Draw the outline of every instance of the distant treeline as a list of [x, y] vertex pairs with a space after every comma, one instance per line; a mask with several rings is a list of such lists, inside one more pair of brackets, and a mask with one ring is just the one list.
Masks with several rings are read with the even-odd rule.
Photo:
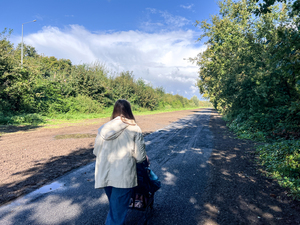
[[141, 79], [134, 79], [132, 72], [125, 71], [118, 74], [109, 73], [105, 66], [99, 63], [95, 63], [90, 65], [73, 65], [71, 61], [67, 59], [58, 59], [54, 57], [48, 57], [37, 53], [33, 47], [24, 44], [24, 62], [21, 68], [20, 61], [21, 49], [20, 44], [15, 48], [9, 40], [10, 31], [4, 30], [0, 35], [0, 114], [5, 115], [13, 115], [23, 113], [38, 113], [42, 115], [49, 115], [63, 113], [98, 113], [102, 110], [113, 105], [117, 99], [126, 99], [131, 102], [134, 110], [144, 109], [153, 110], [158, 109], [179, 108], [200, 106], [200, 104], [210, 106], [210, 103], [200, 102], [196, 96], [189, 100], [179, 95], [174, 95], [166, 93], [162, 87], [155, 88]]

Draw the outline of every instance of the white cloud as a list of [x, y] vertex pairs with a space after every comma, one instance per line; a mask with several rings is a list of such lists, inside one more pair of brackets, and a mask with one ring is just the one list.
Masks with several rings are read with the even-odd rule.
[[191, 22], [187, 19], [183, 17], [179, 16], [174, 16], [167, 12], [164, 12], [160, 11], [161, 16], [164, 18], [167, 25], [172, 25], [176, 27], [182, 27], [189, 23]]
[[[53, 56], [60, 58], [70, 59], [74, 64], [89, 63], [97, 61], [103, 63], [112, 71], [132, 71], [136, 79], [141, 78], [152, 83], [154, 87], [163, 86], [168, 93], [177, 93], [186, 97], [191, 98], [195, 93], [200, 98], [199, 92], [195, 90], [194, 85], [198, 76], [198, 67], [183, 58], [195, 57], [200, 52], [206, 48], [195, 42], [200, 34], [190, 30], [186, 31], [182, 30], [160, 32], [158, 33], [151, 33], [129, 30], [131, 31], [93, 33], [78, 25], [71, 25], [64, 29], [49, 26], [36, 33], [24, 37], [25, 43], [35, 47], [39, 54], [43, 53], [47, 56]], [[20, 37], [15, 37], [13, 42], [20, 42]]]
[[36, 14], [34, 18], [38, 20], [39, 21], [43, 21], [44, 19], [42, 15], [38, 14]]
[[194, 5], [195, 4], [191, 4], [187, 5], [181, 5], [179, 6], [185, 9], [191, 9]]
[[[177, 30], [182, 28], [187, 25], [193, 25], [192, 21], [189, 20], [184, 17], [170, 14], [169, 12], [155, 9], [153, 8], [147, 8], [146, 14], [147, 20], [142, 22], [140, 28], [143, 30], [148, 31], [152, 31], [157, 32], [157, 30]], [[157, 14], [154, 17], [153, 14]]]
[[197, 85], [192, 85], [194, 86], [190, 86], [190, 89], [192, 93], [197, 93], [195, 92], [199, 91], [197, 87], [195, 86]]

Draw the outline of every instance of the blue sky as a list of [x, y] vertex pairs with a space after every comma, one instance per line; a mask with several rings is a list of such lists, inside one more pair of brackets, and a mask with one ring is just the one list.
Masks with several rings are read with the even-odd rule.
[[194, 95], [201, 97], [195, 85], [198, 74], [198, 67], [183, 58], [194, 57], [206, 48], [202, 43], [196, 41], [202, 32], [195, 25], [196, 20], [209, 19], [211, 15], [218, 13], [217, 0], [199, 0], [185, 1], [175, 0], [171, 1], [157, 0], [134, 0], [130, 1], [112, 0], [59, 1], [55, 0], [49, 1], [15, 1], [1, 1], [0, 32], [6, 27], [14, 30], [10, 40], [16, 44], [21, 42], [21, 32], [22, 24], [36, 19], [35, 23], [24, 24], [24, 42], [35, 47], [39, 54], [69, 59], [75, 64], [101, 62], [112, 73], [124, 71], [133, 71], [135, 78], [143, 78], [146, 82], [150, 82], [154, 87], [163, 86], [167, 92], [184, 96], [190, 98]]

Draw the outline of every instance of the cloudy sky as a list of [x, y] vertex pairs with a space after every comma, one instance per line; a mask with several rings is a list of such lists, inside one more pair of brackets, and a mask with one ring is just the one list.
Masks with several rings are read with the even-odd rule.
[[198, 67], [184, 58], [194, 57], [206, 48], [202, 42], [196, 42], [201, 33], [200, 29], [195, 26], [195, 21], [209, 19], [211, 15], [218, 13], [217, 0], [193, 0], [189, 1], [177, 0], [70, 0], [39, 1], [35, 0], [13, 0], [1, 2], [0, 27], [0, 33], [6, 27], [14, 30], [9, 40], [16, 44], [21, 42], [22, 24], [36, 19], [36, 22], [24, 24], [24, 42], [29, 45], [34, 46], [39, 54], [61, 58], [69, 59], [75, 64], [99, 62], [105, 64], [109, 71], [116, 73], [123, 71], [133, 71], [135, 78], [142, 78], [156, 87], [163, 86], [167, 93], [179, 94], [190, 99], [194, 95], [201, 97], [195, 85], [198, 74]]

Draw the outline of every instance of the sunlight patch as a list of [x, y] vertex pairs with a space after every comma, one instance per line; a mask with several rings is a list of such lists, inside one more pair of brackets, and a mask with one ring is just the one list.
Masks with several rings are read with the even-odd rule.
[[278, 212], [282, 212], [282, 211], [279, 207], [274, 205], [275, 206], [269, 206], [273, 211]]
[[190, 203], [195, 204], [197, 203], [197, 200], [193, 197], [191, 197], [189, 201]]
[[105, 193], [103, 193], [99, 199], [100, 203], [103, 203], [104, 204], [108, 203], [108, 199]]
[[170, 185], [175, 185], [175, 181], [177, 180], [177, 177], [173, 174], [169, 172], [165, 172], [164, 174], [165, 178], [164, 177], [165, 183], [165, 184]]
[[[66, 222], [67, 222], [80, 216], [82, 210], [79, 204], [75, 204], [73, 199], [68, 200], [58, 196], [50, 196], [49, 198], [45, 199], [45, 202], [43, 202], [43, 207], [34, 207], [35, 213], [32, 214], [32, 221], [36, 221], [39, 224], [60, 224]], [[60, 208], [65, 210], [52, 210], [56, 208]], [[47, 214], [44, 213], [47, 212]]]

